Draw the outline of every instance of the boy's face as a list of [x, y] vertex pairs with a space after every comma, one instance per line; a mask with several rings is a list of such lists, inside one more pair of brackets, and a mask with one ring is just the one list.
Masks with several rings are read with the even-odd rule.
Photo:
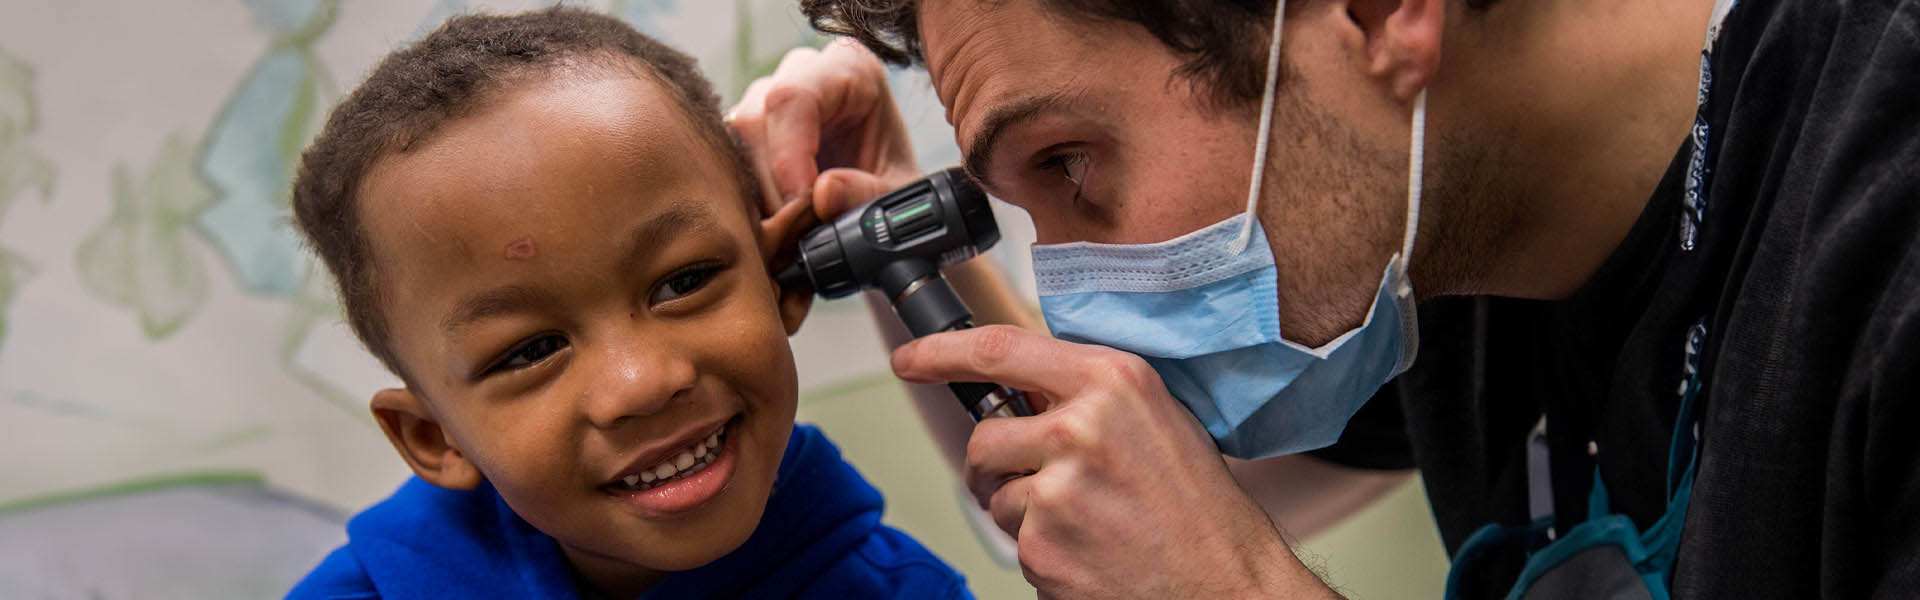
[[394, 350], [417, 387], [377, 395], [373, 406], [389, 436], [423, 478], [448, 487], [471, 486], [484, 476], [522, 518], [557, 540], [588, 579], [649, 577], [653, 570], [680, 570], [707, 563], [742, 544], [760, 520], [796, 411], [796, 377], [778, 301], [732, 168], [654, 81], [636, 76], [575, 74], [515, 86], [409, 151], [380, 159], [361, 188], [361, 215], [378, 265]]

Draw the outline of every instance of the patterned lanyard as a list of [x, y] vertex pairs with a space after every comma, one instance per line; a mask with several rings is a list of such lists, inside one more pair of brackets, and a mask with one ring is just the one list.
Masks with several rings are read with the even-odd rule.
[[1693, 251], [1708, 208], [1707, 191], [1711, 170], [1707, 163], [1707, 156], [1710, 140], [1710, 127], [1707, 117], [1713, 76], [1712, 63], [1713, 50], [1726, 17], [1738, 0], [1716, 0], [1701, 54], [1695, 120], [1690, 133], [1691, 149], [1688, 165], [1683, 203], [1684, 218], [1680, 222], [1680, 246], [1683, 251]]

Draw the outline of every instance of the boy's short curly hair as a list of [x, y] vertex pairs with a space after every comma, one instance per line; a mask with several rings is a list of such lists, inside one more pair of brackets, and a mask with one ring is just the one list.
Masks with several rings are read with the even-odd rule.
[[395, 357], [381, 307], [379, 281], [356, 196], [366, 172], [383, 156], [410, 151], [449, 121], [466, 116], [506, 88], [555, 76], [565, 67], [640, 72], [664, 88], [698, 132], [735, 167], [739, 188], [752, 213], [757, 215], [759, 188], [737, 139], [723, 121], [718, 98], [692, 58], [642, 34], [614, 17], [579, 9], [556, 7], [513, 15], [465, 15], [452, 17], [426, 37], [385, 57], [362, 84], [335, 107], [323, 129], [303, 154], [291, 192], [295, 222], [336, 280], [348, 322], [363, 344], [390, 370], [411, 384], [409, 375]]

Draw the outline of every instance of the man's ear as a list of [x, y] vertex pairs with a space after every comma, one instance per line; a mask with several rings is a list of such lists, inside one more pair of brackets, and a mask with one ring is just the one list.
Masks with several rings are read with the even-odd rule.
[[1438, 69], [1447, 6], [1444, 0], [1347, 0], [1347, 16], [1365, 37], [1365, 57], [1369, 75], [1382, 80], [1399, 100], [1409, 102], [1430, 83]]
[[[784, 206], [761, 222], [758, 245], [770, 279], [794, 262], [800, 237], [820, 223], [813, 209], [812, 195], [803, 193], [799, 199]], [[792, 335], [797, 332], [809, 310], [814, 294], [813, 289], [785, 289], [775, 278], [774, 282], [781, 319], [787, 334]]]
[[464, 455], [419, 397], [407, 389], [381, 389], [368, 403], [376, 421], [392, 444], [416, 475], [428, 482], [443, 488], [458, 490], [472, 490], [484, 480], [482, 474]]

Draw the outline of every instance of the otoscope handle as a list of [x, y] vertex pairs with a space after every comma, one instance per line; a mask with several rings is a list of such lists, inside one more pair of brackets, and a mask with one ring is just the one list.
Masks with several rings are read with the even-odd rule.
[[987, 418], [1000, 417], [1029, 416], [1033, 414], [1025, 392], [991, 383], [983, 382], [950, 382], [948, 385], [962, 405], [977, 422]]
[[[915, 338], [942, 332], [973, 328], [971, 312], [933, 265], [915, 261], [901, 261], [883, 270], [879, 277], [881, 291], [895, 294], [891, 301], [901, 319]], [[994, 416], [1025, 416], [1033, 414], [1024, 392], [985, 382], [950, 382], [949, 386], [963, 407], [977, 421]]]

